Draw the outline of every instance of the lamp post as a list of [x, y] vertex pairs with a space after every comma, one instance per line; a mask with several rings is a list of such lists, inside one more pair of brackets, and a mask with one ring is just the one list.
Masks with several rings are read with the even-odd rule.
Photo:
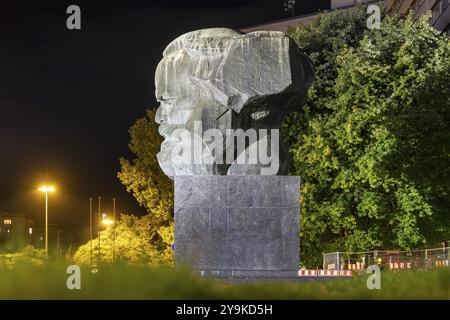
[[115, 262], [115, 249], [116, 231], [116, 198], [113, 198], [113, 220], [114, 224], [113, 229], [113, 262]]
[[[104, 226], [105, 224], [106, 229], [109, 230], [108, 227], [114, 224], [114, 220], [111, 220], [106, 213], [103, 213], [102, 216], [102, 221], [101, 221]], [[113, 246], [112, 260], [114, 261], [114, 248]], [[114, 247], [114, 242], [113, 245]]]
[[89, 198], [90, 206], [90, 240], [90, 266], [92, 267], [93, 256], [92, 245], [92, 238], [93, 234], [92, 223], [92, 204], [93, 199], [91, 198]]
[[101, 198], [99, 195], [98, 200], [98, 224], [97, 226], [98, 230], [97, 235], [98, 233], [98, 247], [99, 245], [98, 255], [97, 260], [98, 258], [98, 263], [100, 263], [101, 253], [101, 247], [100, 232], [101, 214]]
[[48, 253], [48, 193], [54, 192], [55, 190], [56, 189], [52, 186], [43, 186], [38, 189], [41, 192], [45, 193], [45, 251], [47, 255]]

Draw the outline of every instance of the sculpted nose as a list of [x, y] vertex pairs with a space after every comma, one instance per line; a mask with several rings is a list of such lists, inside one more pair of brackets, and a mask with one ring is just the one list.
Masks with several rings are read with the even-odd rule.
[[155, 116], [155, 122], [159, 124], [165, 123], [167, 120], [167, 118], [163, 111], [161, 105], [159, 108], [158, 106]]

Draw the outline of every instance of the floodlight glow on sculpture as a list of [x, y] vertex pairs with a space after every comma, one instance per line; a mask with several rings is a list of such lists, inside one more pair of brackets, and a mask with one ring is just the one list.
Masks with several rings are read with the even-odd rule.
[[[268, 32], [262, 31], [245, 34], [227, 28], [212, 28], [187, 33], [173, 40], [164, 50], [163, 57], [157, 68], [155, 76], [156, 96], [160, 104], [156, 114], [156, 122], [160, 124], [159, 132], [165, 139], [157, 156], [160, 166], [168, 177], [187, 175], [260, 175], [265, 164], [260, 162], [243, 164], [237, 160], [243, 152], [235, 147], [234, 139], [218, 139], [218, 136], [229, 137], [231, 129], [244, 131], [253, 129], [260, 133], [271, 129], [278, 129], [286, 114], [297, 110], [306, 100], [306, 94], [313, 77], [312, 67], [307, 57], [300, 52], [294, 41], [281, 32]], [[274, 136], [269, 130], [267, 134], [259, 135], [256, 140], [247, 139], [244, 152], [254, 152], [264, 144], [270, 144], [269, 151], [272, 158], [277, 157], [278, 165], [273, 174], [287, 174], [289, 155], [278, 135]], [[200, 144], [202, 161], [178, 162], [173, 160], [174, 150], [185, 146], [186, 142], [177, 133], [180, 129], [187, 130], [193, 138], [193, 154], [197, 150], [194, 144]], [[272, 147], [279, 144], [278, 150]]]

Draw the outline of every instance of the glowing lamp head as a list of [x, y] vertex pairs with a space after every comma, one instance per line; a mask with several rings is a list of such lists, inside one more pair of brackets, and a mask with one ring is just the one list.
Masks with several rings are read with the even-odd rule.
[[51, 186], [43, 186], [38, 189], [38, 190], [42, 192], [48, 193], [49, 192], [53, 192], [55, 191], [55, 187]]
[[109, 225], [112, 225], [113, 223], [114, 222], [110, 219], [104, 219], [103, 218], [102, 223], [107, 226]]
[[109, 219], [106, 213], [103, 213], [102, 216], [102, 224], [106, 225], [107, 226], [111, 225], [115, 222], [111, 219]]

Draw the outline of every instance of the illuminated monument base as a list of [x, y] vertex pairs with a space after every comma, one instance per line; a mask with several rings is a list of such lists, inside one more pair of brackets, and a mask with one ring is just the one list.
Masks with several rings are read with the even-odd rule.
[[296, 277], [299, 265], [299, 205], [300, 178], [291, 176], [175, 176], [175, 265], [187, 265], [204, 275], [228, 278], [240, 277], [245, 278], [273, 278]]

